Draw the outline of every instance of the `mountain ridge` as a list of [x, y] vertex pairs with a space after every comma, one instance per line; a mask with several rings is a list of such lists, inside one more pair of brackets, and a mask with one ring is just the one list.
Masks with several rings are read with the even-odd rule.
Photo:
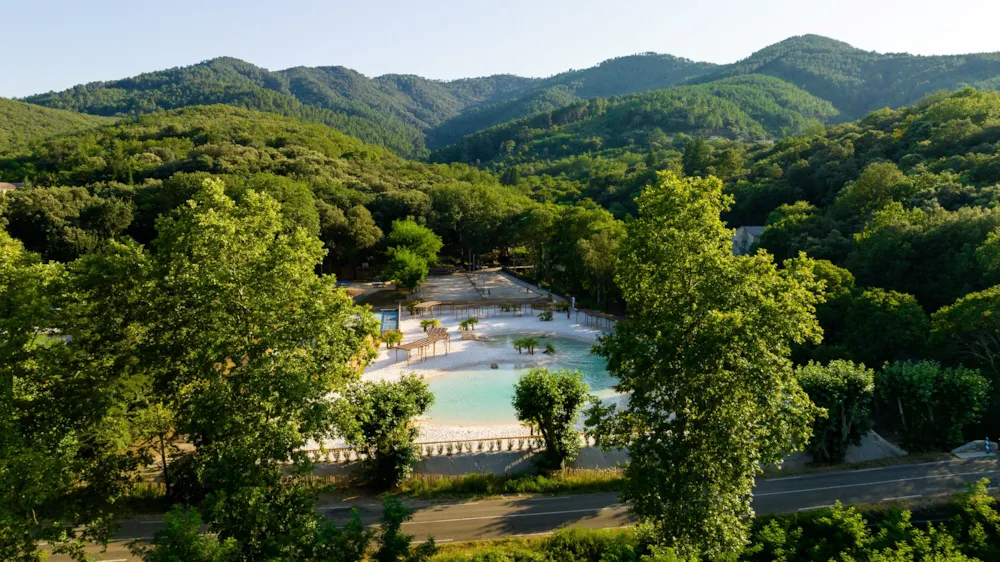
[[141, 74], [120, 80], [92, 82], [62, 91], [33, 95], [21, 100], [48, 107], [106, 116], [132, 116], [184, 107], [219, 103], [270, 112], [322, 123], [371, 143], [387, 146], [403, 156], [422, 158], [465, 137], [501, 124], [551, 112], [587, 99], [628, 95], [682, 86], [696, 86], [746, 75], [768, 76], [783, 81], [833, 105], [838, 114], [829, 122], [850, 121], [882, 107], [902, 107], [938, 90], [953, 91], [966, 86], [1000, 90], [1000, 53], [927, 56], [866, 51], [821, 35], [800, 35], [769, 45], [734, 63], [718, 65], [660, 53], [641, 53], [607, 59], [594, 66], [536, 79], [507, 74], [445, 80], [431, 79], [412, 74], [390, 73], [372, 77], [344, 66], [298, 66], [272, 71], [232, 57], [218, 57], [195, 64]]

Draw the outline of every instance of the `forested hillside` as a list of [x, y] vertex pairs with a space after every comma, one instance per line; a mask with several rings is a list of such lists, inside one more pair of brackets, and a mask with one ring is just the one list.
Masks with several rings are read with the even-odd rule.
[[886, 107], [895, 108], [914, 103], [925, 96], [943, 90], [954, 90], [967, 85], [982, 89], [997, 89], [1000, 85], [1000, 53], [991, 53], [945, 56], [918, 56], [905, 53], [880, 53], [864, 51], [842, 42], [815, 35], [807, 35], [791, 38], [765, 48], [738, 62], [723, 66], [696, 79], [697, 82], [707, 82], [726, 77], [750, 74], [765, 74], [790, 82], [816, 96], [829, 101], [840, 111], [842, 121], [858, 119], [869, 112]]
[[668, 136], [682, 133], [697, 136], [721, 136], [749, 141], [793, 135], [818, 126], [838, 114], [831, 105], [785, 82], [767, 76], [749, 75], [725, 79], [698, 86], [683, 86], [609, 99], [596, 98], [526, 119], [515, 121], [470, 135], [460, 142], [432, 154], [431, 159], [438, 162], [524, 163], [625, 148], [644, 151]]
[[69, 111], [60, 111], [17, 101], [0, 98], [0, 152], [23, 148], [35, 141], [64, 134], [77, 132], [111, 122], [111, 119], [81, 114]]
[[[324, 124], [347, 134], [394, 149], [403, 155], [418, 156], [425, 152], [422, 136], [418, 131], [390, 113], [379, 112], [363, 99], [326, 96], [322, 104], [304, 102], [295, 97], [290, 80], [282, 75], [232, 58], [219, 58], [188, 67], [177, 68], [140, 75], [129, 79], [80, 85], [60, 93], [51, 92], [26, 98], [28, 102], [50, 107], [108, 116], [134, 116], [196, 105], [223, 104], [270, 112]], [[309, 90], [297, 79], [296, 86], [304, 90]], [[316, 93], [311, 100], [317, 101]]]
[[[753, 138], [760, 136], [780, 137], [800, 132], [815, 119], [836, 122], [850, 121], [882, 107], [900, 107], [940, 90], [953, 90], [969, 85], [986, 89], [1000, 88], [1000, 54], [928, 57], [867, 52], [820, 36], [802, 36], [772, 45], [741, 61], [723, 66], [652, 53], [613, 58], [587, 69], [567, 71], [544, 79], [502, 75], [447, 81], [392, 74], [370, 78], [345, 67], [299, 67], [273, 72], [233, 58], [218, 58], [194, 65], [149, 73], [121, 80], [97, 82], [26, 98], [29, 103], [105, 116], [132, 116], [195, 105], [228, 104], [322, 123], [371, 143], [389, 147], [407, 157], [422, 157], [479, 131], [555, 111], [581, 101], [655, 91], [681, 85], [699, 85], [699, 89], [674, 92], [677, 96], [710, 94], [734, 102], [763, 128], [763, 132], [737, 114], [736, 108], [718, 107], [668, 117], [676, 130], [709, 131]], [[773, 90], [785, 88], [797, 99], [803, 95], [790, 84], [816, 97], [805, 111], [792, 100], [748, 99], [773, 97]], [[725, 93], [739, 86], [737, 99]], [[788, 101], [792, 103], [778, 108], [765, 106]]]

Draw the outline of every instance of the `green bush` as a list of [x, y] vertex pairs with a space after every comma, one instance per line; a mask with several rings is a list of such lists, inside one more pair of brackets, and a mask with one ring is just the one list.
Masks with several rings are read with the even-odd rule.
[[553, 312], [551, 311], [544, 311], [538, 314], [538, 318], [543, 321], [552, 321], [553, 319]]
[[874, 397], [874, 372], [863, 365], [843, 360], [833, 360], [826, 366], [813, 362], [795, 369], [798, 382], [816, 405], [826, 410], [826, 414], [815, 419], [812, 426], [812, 436], [806, 450], [819, 462], [842, 462], [849, 446], [859, 444], [862, 438], [872, 427], [871, 409]]
[[876, 393], [883, 410], [890, 418], [901, 434], [903, 447], [912, 452], [921, 451], [947, 450], [963, 443], [963, 428], [978, 421], [987, 403], [991, 384], [979, 371], [962, 367], [947, 368], [934, 361], [912, 362], [896, 362], [889, 365], [877, 376]]

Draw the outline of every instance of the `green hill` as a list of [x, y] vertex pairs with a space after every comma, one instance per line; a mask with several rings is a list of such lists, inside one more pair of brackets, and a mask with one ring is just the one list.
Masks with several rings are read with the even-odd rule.
[[709, 82], [721, 78], [751, 74], [764, 74], [790, 82], [816, 96], [829, 101], [840, 111], [842, 121], [857, 119], [872, 111], [886, 107], [895, 108], [914, 103], [927, 95], [943, 90], [955, 90], [967, 86], [983, 89], [997, 89], [1000, 84], [1000, 53], [941, 56], [919, 56], [906, 53], [880, 53], [865, 51], [835, 40], [815, 35], [806, 35], [791, 38], [763, 49], [736, 63], [720, 67], [695, 79], [699, 82]]
[[[368, 142], [390, 147], [405, 156], [426, 156], [424, 134], [438, 147], [485, 127], [564, 106], [576, 100], [596, 95], [630, 93], [680, 82], [713, 66], [662, 55], [638, 55], [609, 60], [594, 68], [563, 73], [544, 80], [503, 75], [440, 82], [411, 75], [386, 75], [371, 79], [345, 67], [297, 67], [275, 73], [234, 58], [220, 58], [193, 65], [144, 74], [128, 79], [80, 85], [68, 90], [31, 96], [26, 101], [44, 106], [106, 116], [133, 116], [197, 105], [226, 104], [322, 123]], [[470, 117], [459, 118], [468, 110]]]
[[[688, 92], [701, 103], [713, 104], [713, 109], [695, 108], [689, 116], [674, 111], [667, 121], [708, 118], [707, 124], [687, 123], [683, 129], [728, 134], [780, 137], [800, 130], [814, 121], [846, 122], [881, 108], [906, 106], [934, 92], [972, 86], [982, 89], [1000, 89], [1000, 53], [926, 57], [899, 53], [871, 53], [822, 36], [797, 36], [765, 48], [734, 64], [716, 65], [651, 52], [609, 59], [591, 68], [567, 71], [544, 79], [502, 75], [442, 81], [411, 75], [392, 74], [370, 78], [346, 67], [298, 67], [273, 72], [233, 58], [223, 58], [108, 82], [97, 82], [26, 98], [29, 103], [101, 116], [134, 116], [196, 105], [223, 104], [270, 112], [324, 124], [365, 141], [389, 147], [404, 156], [419, 157], [460, 141], [463, 137], [517, 120], [549, 114], [587, 99], [620, 97], [680, 86], [716, 86]], [[804, 113], [796, 105], [762, 110], [764, 106], [783, 103], [774, 82], [761, 77], [782, 80], [819, 99]], [[735, 95], [737, 108], [728, 107], [717, 100], [732, 100]], [[818, 108], [822, 101], [829, 102], [838, 114], [832, 115], [828, 107]], [[759, 94], [750, 94], [752, 88], [763, 88]], [[804, 114], [800, 119], [787, 111]], [[802, 96], [792, 89], [794, 99]]]
[[698, 136], [718, 136], [748, 140], [758, 140], [800, 133], [835, 116], [837, 112], [830, 104], [780, 80], [771, 77], [750, 75], [726, 79], [702, 85], [677, 87], [609, 99], [597, 98], [529, 118], [515, 121], [468, 136], [460, 142], [432, 154], [431, 160], [443, 162], [529, 162], [632, 147], [644, 152], [657, 138], [681, 133]]
[[0, 152], [23, 148], [36, 141], [55, 136], [81, 131], [112, 122], [109, 119], [67, 111], [56, 110], [13, 100], [0, 98]]

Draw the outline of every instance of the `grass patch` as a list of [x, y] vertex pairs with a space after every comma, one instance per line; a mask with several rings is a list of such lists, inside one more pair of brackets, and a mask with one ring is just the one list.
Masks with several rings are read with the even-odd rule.
[[616, 469], [602, 470], [564, 469], [560, 471], [540, 475], [527, 473], [511, 475], [473, 474], [457, 476], [432, 476], [416, 475], [402, 484], [398, 492], [400, 496], [415, 498], [432, 498], [458, 496], [486, 497], [505, 495], [582, 493], [619, 491], [623, 481], [622, 472]]
[[634, 560], [638, 558], [637, 554], [644, 553], [636, 540], [632, 528], [595, 530], [581, 529], [568, 529], [562, 530], [549, 537], [539, 537], [517, 538], [440, 545], [438, 553], [430, 559], [435, 562], [462, 562], [476, 560], [518, 561], [551, 560], [577, 561], [618, 560]]

